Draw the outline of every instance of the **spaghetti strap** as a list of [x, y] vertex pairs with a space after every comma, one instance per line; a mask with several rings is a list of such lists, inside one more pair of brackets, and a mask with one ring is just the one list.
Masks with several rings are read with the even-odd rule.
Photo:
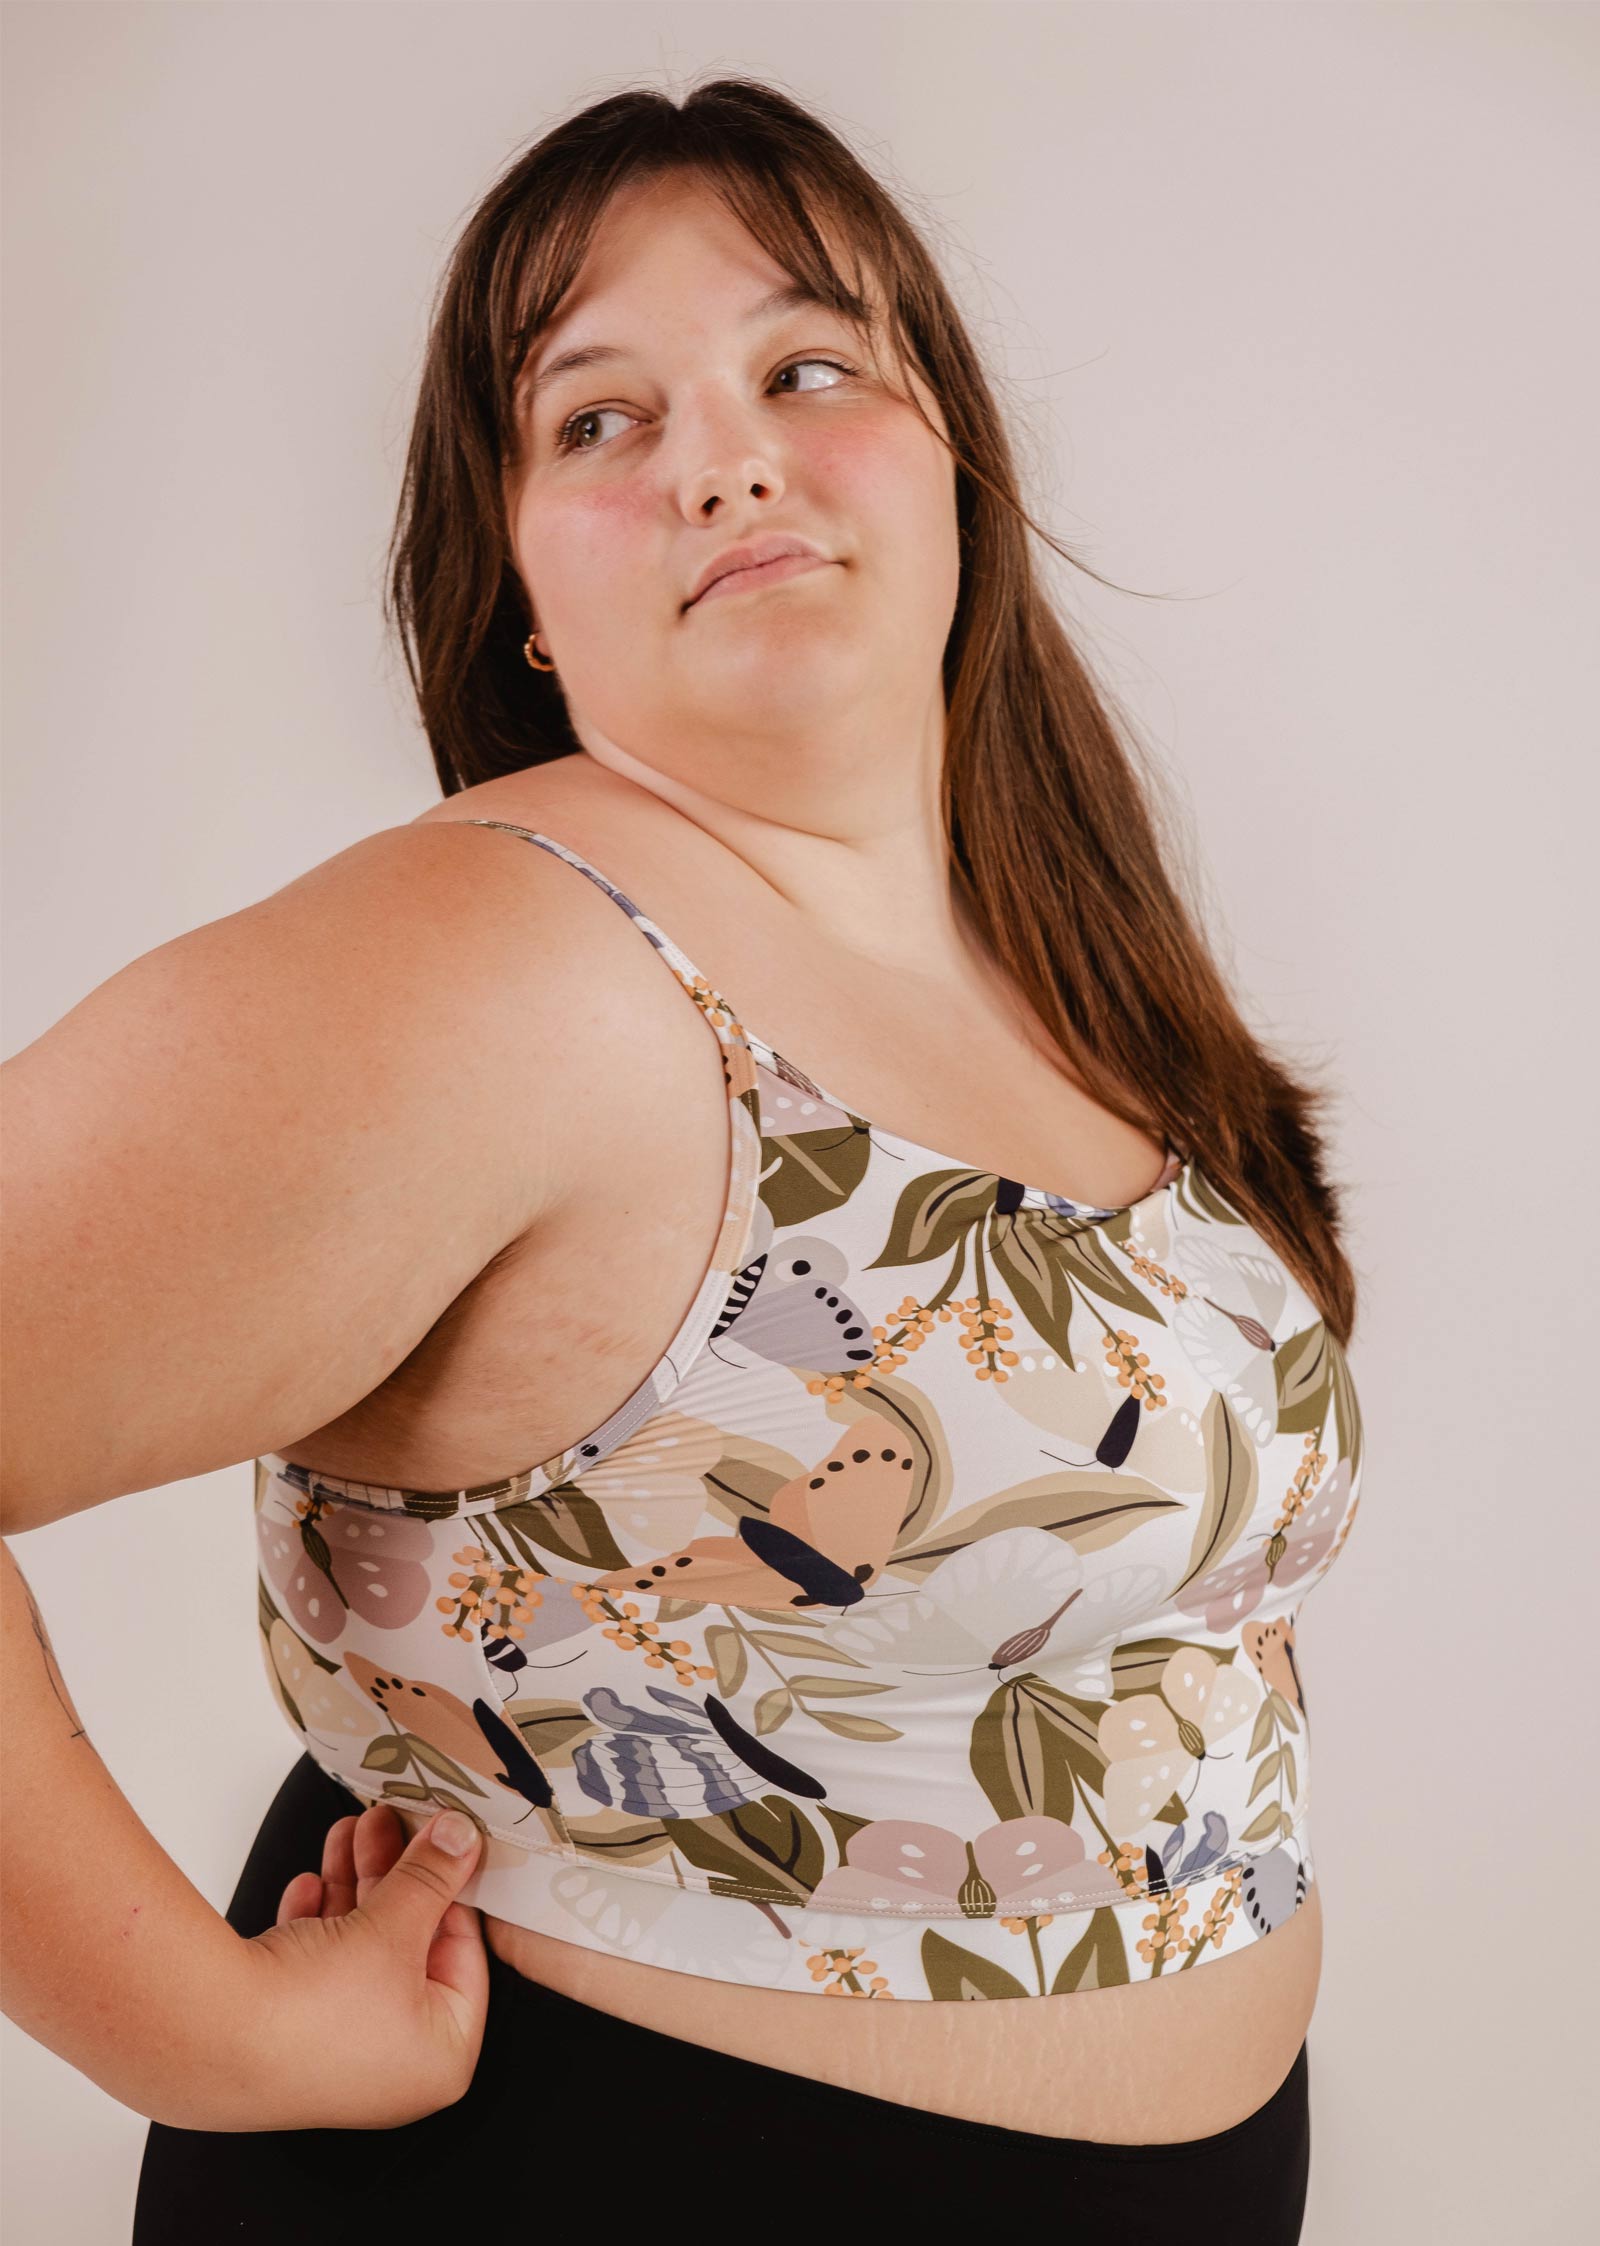
[[706, 1014], [725, 1046], [730, 1042], [748, 1050], [748, 1041], [741, 1021], [731, 1005], [666, 932], [596, 866], [570, 846], [541, 831], [490, 818], [475, 818], [461, 822], [500, 829], [543, 847], [584, 873], [625, 912], [644, 936], [665, 959], [693, 999]]

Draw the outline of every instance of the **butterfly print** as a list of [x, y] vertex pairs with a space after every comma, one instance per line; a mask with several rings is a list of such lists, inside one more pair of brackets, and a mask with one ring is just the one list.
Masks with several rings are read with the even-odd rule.
[[727, 1606], [763, 1608], [850, 1607], [859, 1602], [885, 1562], [914, 1501], [915, 1455], [886, 1422], [863, 1419], [841, 1436], [826, 1457], [782, 1486], [773, 1499], [768, 1516], [744, 1515], [732, 1533], [695, 1538], [660, 1559], [590, 1578], [593, 1587], [608, 1592], [694, 1597]]

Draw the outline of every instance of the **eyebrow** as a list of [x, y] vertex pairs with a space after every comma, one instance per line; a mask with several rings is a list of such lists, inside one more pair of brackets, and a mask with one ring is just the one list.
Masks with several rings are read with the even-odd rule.
[[[557, 355], [534, 376], [524, 377], [520, 387], [524, 402], [530, 404], [563, 374], [634, 355], [621, 347], [602, 344], [593, 344], [573, 348]], [[740, 324], [747, 327], [790, 311], [808, 307], [831, 311], [837, 309], [807, 283], [792, 281], [773, 288], [750, 306], [742, 316]]]

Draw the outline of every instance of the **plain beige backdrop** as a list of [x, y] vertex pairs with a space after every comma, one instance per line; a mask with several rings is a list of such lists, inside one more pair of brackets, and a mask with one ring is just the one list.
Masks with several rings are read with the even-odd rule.
[[[1118, 596], [1043, 559], [1178, 792], [1226, 955], [1261, 1028], [1340, 1084], [1335, 1168], [1348, 1180], [1364, 1307], [1352, 1357], [1368, 1423], [1365, 1502], [1344, 1558], [1301, 1616], [1300, 1647], [1316, 1718], [1316, 1853], [1328, 1939], [1310, 2050], [1315, 2142], [1305, 2246], [1566, 2246], [1591, 2211], [1593, 1706], [1596, 1297], [1594, 992], [1597, 314], [1593, 280], [1600, 13], [1565, 5], [880, 5], [76, 4], [5, 11], [5, 1051], [16, 1052], [132, 956], [260, 897], [369, 831], [408, 820], [438, 794], [377, 605], [427, 301], [453, 234], [504, 161], [557, 117], [622, 86], [749, 71], [814, 104], [914, 201], [1003, 386], [1039, 506], [1102, 573], [1160, 599]], [[91, 1734], [147, 1823], [219, 1907], [293, 1747], [257, 1656], [249, 1470], [244, 1463], [17, 1539]], [[42, 2048], [6, 2029], [3, 2225], [8, 2246], [117, 2246], [125, 2239], [143, 2124]], [[1174, 2236], [1250, 2238], [1244, 2207], [1175, 2210]], [[178, 1549], [183, 1600], [147, 1591]]]

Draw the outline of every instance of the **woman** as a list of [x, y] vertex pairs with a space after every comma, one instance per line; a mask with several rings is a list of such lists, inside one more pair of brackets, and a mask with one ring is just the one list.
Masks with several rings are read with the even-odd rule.
[[125, 969], [11, 1064], [12, 1264], [37, 1307], [11, 1327], [9, 1529], [254, 1454], [267, 1674], [303, 1746], [222, 1922], [145, 1833], [84, 1740], [39, 1629], [8, 1630], [9, 1786], [51, 1802], [49, 1840], [9, 1815], [10, 2010], [152, 2121], [135, 2239], [313, 2239], [517, 2215], [582, 2131], [589, 2189], [659, 2183], [667, 2156], [740, 2195], [786, 2186], [867, 2213], [947, 2212], [962, 2193], [1153, 2237], [1232, 2186], [1262, 2242], [1298, 2237], [1309, 2160], [1306, 2037], [1321, 1955], [1294, 1617], [1354, 1517], [1361, 1425], [1345, 1359], [1354, 1301], [1309, 1092], [1252, 1039], [1163, 868], [1152, 812], [1096, 691], [1033, 579], [1006, 443], [974, 353], [923, 245], [891, 200], [823, 124], [768, 87], [724, 79], [687, 98], [624, 92], [552, 131], [488, 195], [457, 247], [433, 327], [406, 481], [392, 587], [446, 802]]

